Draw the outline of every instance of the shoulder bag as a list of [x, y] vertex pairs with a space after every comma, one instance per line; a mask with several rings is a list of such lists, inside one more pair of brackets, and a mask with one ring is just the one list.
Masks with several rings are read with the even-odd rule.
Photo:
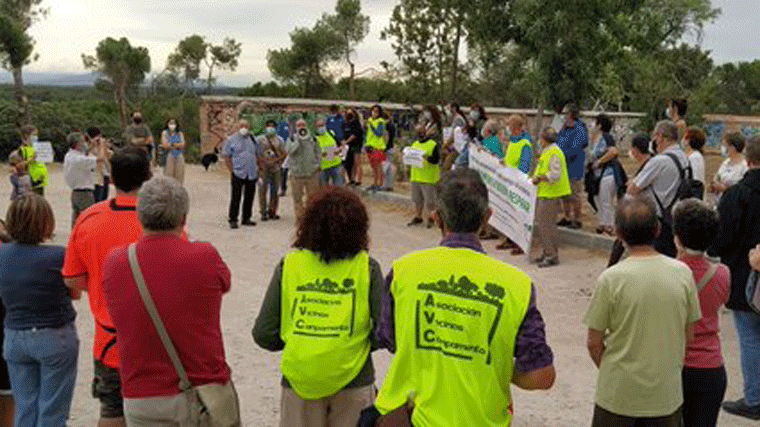
[[758, 283], [760, 280], [760, 274], [758, 271], [752, 270], [748, 278], [748, 281], [746, 287], [746, 295], [747, 301], [749, 305], [756, 313], [760, 314], [760, 283]]
[[241, 427], [238, 397], [231, 379], [227, 384], [214, 383], [194, 387], [191, 383], [173, 344], [166, 330], [145, 283], [136, 254], [136, 246], [133, 242], [128, 249], [128, 256], [130, 265], [137, 287], [147, 311], [179, 377], [179, 390], [188, 396], [190, 403], [191, 425], [199, 427]]

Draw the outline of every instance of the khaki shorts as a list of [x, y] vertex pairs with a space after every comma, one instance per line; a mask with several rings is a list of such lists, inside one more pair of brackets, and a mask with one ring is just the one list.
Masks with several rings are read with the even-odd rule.
[[356, 427], [362, 410], [372, 405], [375, 399], [375, 386], [373, 385], [344, 389], [331, 396], [315, 400], [303, 400], [290, 388], [282, 387], [280, 427]]

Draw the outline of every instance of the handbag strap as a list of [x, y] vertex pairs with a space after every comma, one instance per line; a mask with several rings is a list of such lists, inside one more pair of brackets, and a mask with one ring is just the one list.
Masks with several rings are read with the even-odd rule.
[[697, 284], [697, 288], [698, 292], [700, 291], [712, 280], [716, 273], [718, 268], [718, 263], [711, 263], [706, 272], [702, 278]]
[[146, 286], [144, 278], [137, 259], [136, 250], [136, 244], [134, 243], [128, 247], [128, 256], [130, 265], [137, 287], [146, 309], [152, 321], [162, 343], [179, 377], [179, 389], [183, 392], [190, 390], [192, 386], [187, 376], [186, 372], [156, 308], [153, 300]]

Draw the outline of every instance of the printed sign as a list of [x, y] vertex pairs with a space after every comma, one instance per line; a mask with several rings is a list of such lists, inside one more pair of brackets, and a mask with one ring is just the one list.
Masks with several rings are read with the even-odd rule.
[[330, 162], [334, 160], [340, 149], [336, 146], [330, 146], [323, 148], [323, 156], [326, 161]]
[[462, 153], [466, 149], [468, 141], [468, 138], [464, 131], [461, 127], [456, 127], [453, 132], [454, 136], [454, 147], [458, 153]]
[[496, 284], [488, 283], [482, 286], [472, 282], [466, 275], [457, 279], [453, 276], [448, 279], [430, 283], [420, 283], [417, 287], [422, 299], [416, 301], [416, 349], [437, 351], [446, 356], [469, 361], [481, 361], [488, 365], [491, 361], [491, 344], [503, 312], [504, 288]]
[[35, 151], [36, 155], [36, 160], [41, 163], [49, 164], [54, 162], [54, 151], [51, 142], [47, 141], [39, 141], [33, 143], [33, 147]]
[[489, 224], [508, 237], [527, 253], [529, 251], [532, 239], [535, 210], [537, 198], [537, 187], [530, 181], [529, 177], [517, 169], [504, 166], [498, 158], [494, 157], [481, 148], [470, 146], [470, 168], [480, 173], [489, 191], [489, 204], [493, 211]]
[[355, 328], [356, 292], [355, 284], [353, 279], [346, 279], [340, 284], [329, 279], [314, 282], [296, 287], [296, 297], [292, 306], [291, 316], [294, 327], [293, 334], [322, 338], [335, 338], [346, 335], [352, 336]]
[[406, 165], [421, 168], [424, 164], [424, 156], [425, 152], [423, 150], [415, 149], [410, 147], [406, 147], [403, 151], [402, 162]]

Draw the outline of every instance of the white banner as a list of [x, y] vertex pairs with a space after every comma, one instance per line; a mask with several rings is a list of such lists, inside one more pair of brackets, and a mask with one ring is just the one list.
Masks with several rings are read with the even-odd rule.
[[406, 165], [421, 168], [424, 164], [424, 158], [425, 151], [408, 147], [403, 149], [402, 163]]
[[489, 191], [489, 203], [493, 212], [489, 224], [508, 237], [527, 253], [531, 246], [537, 197], [537, 187], [533, 185], [528, 176], [517, 169], [504, 166], [499, 159], [491, 155], [486, 151], [470, 145], [469, 168], [479, 172]]
[[54, 151], [51, 142], [45, 141], [39, 141], [33, 143], [33, 147], [35, 151], [36, 156], [36, 160], [41, 163], [48, 164], [54, 162]]

